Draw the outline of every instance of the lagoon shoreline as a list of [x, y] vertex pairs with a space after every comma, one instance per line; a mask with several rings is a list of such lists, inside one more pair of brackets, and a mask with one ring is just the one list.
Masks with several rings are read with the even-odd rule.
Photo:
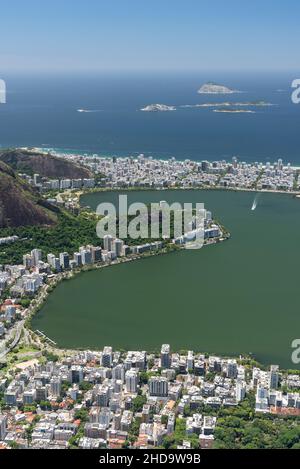
[[[187, 253], [187, 256], [182, 256], [183, 252], [177, 254], [180, 255], [179, 264], [177, 258], [165, 256], [166, 262], [154, 261], [148, 265], [143, 263], [140, 268], [131, 268], [126, 271], [131, 280], [127, 280], [133, 283], [138, 289], [142, 288], [142, 276], [147, 274], [147, 284], [151, 290], [155, 290], [158, 278], [162, 276], [163, 286], [166, 281], [168, 286], [166, 291], [171, 287], [177, 299], [172, 302], [168, 307], [172, 312], [174, 308], [178, 309], [177, 303], [182, 301], [180, 291], [185, 291], [189, 298], [192, 287], [187, 285], [187, 280], [184, 280], [187, 275], [189, 279], [188, 283], [192, 282], [197, 291], [203, 281], [203, 287], [206, 291], [208, 281], [204, 278], [215, 278], [215, 288], [209, 282], [209, 289], [206, 294], [208, 299], [204, 301], [205, 306], [202, 307], [204, 324], [201, 325], [201, 330], [207, 330], [208, 338], [212, 333], [215, 338], [211, 340], [217, 340], [214, 333], [210, 330], [212, 326], [212, 320], [203, 312], [211, 310], [216, 315], [217, 321], [221, 321], [224, 328], [226, 320], [233, 321], [237, 325], [237, 329], [242, 328], [243, 321], [239, 321], [237, 315], [239, 310], [242, 315], [254, 315], [251, 322], [247, 327], [250, 328], [245, 343], [240, 343], [239, 335], [244, 336], [240, 331], [234, 339], [235, 347], [235, 353], [231, 350], [233, 346], [227, 347], [229, 338], [227, 334], [223, 335], [221, 331], [216, 334], [224, 337], [224, 345], [222, 341], [217, 352], [222, 354], [222, 349], [225, 354], [233, 355], [249, 351], [253, 352], [258, 361], [263, 363], [280, 362], [279, 358], [268, 358], [268, 353], [271, 349], [266, 346], [266, 351], [263, 346], [259, 345], [263, 340], [264, 323], [267, 322], [268, 312], [273, 307], [272, 316], [277, 313], [277, 309], [282, 307], [281, 302], [272, 303], [272, 307], [267, 303], [268, 293], [266, 299], [260, 298], [261, 291], [258, 273], [260, 270], [264, 279], [264, 284], [267, 291], [272, 288], [274, 274], [276, 276], [276, 269], [273, 265], [276, 260], [274, 257], [269, 268], [269, 260], [265, 260], [265, 255], [259, 258], [259, 262], [256, 266], [256, 260], [259, 252], [265, 253], [265, 242], [269, 243], [267, 231], [264, 236], [264, 227], [256, 224], [256, 219], [268, 226], [270, 215], [273, 220], [273, 211], [269, 212], [269, 207], [276, 207], [278, 202], [278, 210], [283, 210], [283, 213], [289, 212], [290, 209], [296, 213], [300, 210], [296, 201], [293, 202], [291, 198], [273, 196], [271, 193], [266, 194], [266, 199], [263, 198], [255, 212], [251, 211], [251, 207], [253, 200], [250, 196], [253, 191], [241, 191], [240, 196], [238, 194], [234, 195], [233, 191], [223, 191], [219, 194], [215, 191], [198, 191], [203, 194], [205, 204], [211, 208], [216, 215], [217, 220], [221, 218], [221, 223], [226, 225], [231, 233], [233, 242], [223, 247], [220, 245], [214, 249], [197, 253]], [[101, 277], [101, 284], [104, 292], [104, 296], [101, 300], [101, 310], [117, 311], [118, 306], [114, 303], [119, 303], [115, 299], [108, 301], [106, 291], [111, 291], [111, 282], [115, 282], [119, 285], [124, 279], [124, 273], [117, 270], [111, 274]], [[97, 193], [88, 193], [91, 197], [95, 196], [94, 202], [86, 200], [80, 201], [84, 204], [94, 208], [95, 204], [108, 199], [105, 194], [117, 198], [119, 191], [106, 191], [102, 195], [97, 203]], [[290, 347], [289, 330], [288, 326], [285, 326], [280, 334], [274, 334], [281, 343], [279, 348], [281, 351], [286, 342], [286, 347]], [[141, 200], [147, 204], [149, 200], [157, 201], [161, 197], [160, 192], [148, 189], [149, 195], [146, 190], [141, 191], [143, 196]], [[235, 283], [238, 292], [242, 286], [240, 285], [242, 278], [244, 286], [238, 297], [238, 304], [232, 305], [228, 308], [232, 301], [228, 302], [233, 292], [232, 288]], [[247, 285], [251, 285], [252, 273], [253, 268], [258, 281], [251, 287], [251, 303], [247, 302], [247, 310], [245, 303], [242, 299], [248, 297], [250, 293]], [[199, 340], [202, 350], [207, 350], [211, 353], [214, 348], [208, 348], [208, 339], [203, 342], [202, 332]], [[176, 196], [173, 190], [170, 190], [168, 194], [163, 190], [164, 198], [171, 203]], [[233, 270], [234, 274], [232, 278], [226, 274], [226, 262], [233, 263]], [[189, 191], [183, 190], [181, 194], [187, 194], [182, 201], [189, 201], [195, 190], [190, 191], [191, 196], [188, 196]], [[277, 258], [279, 254], [280, 263], [282, 256], [289, 260], [289, 253], [278, 250]], [[258, 330], [255, 326], [255, 317], [259, 316], [263, 322]], [[175, 329], [173, 342], [176, 349], [178, 342], [183, 342], [178, 339], [177, 329]], [[119, 335], [112, 345], [116, 347], [121, 346], [125, 342], [119, 339]], [[121, 288], [120, 296], [125, 295], [124, 300], [126, 305], [128, 293], [125, 289]], [[251, 338], [253, 334], [258, 334], [257, 339], [259, 347], [257, 348]], [[191, 298], [192, 303], [189, 306], [189, 312], [195, 310], [195, 299]], [[245, 253], [245, 244], [248, 246], [249, 256], [241, 256], [241, 250]], [[292, 285], [283, 283], [282, 288], [286, 295], [286, 288], [292, 289]], [[247, 265], [247, 271], [243, 273], [240, 269], [245, 261]], [[282, 368], [291, 367], [287, 362], [287, 357], [282, 364]], [[225, 316], [218, 314], [218, 308], [227, 312]], [[127, 191], [132, 194], [130, 202], [135, 200], [134, 191]], [[70, 293], [74, 291], [74, 287], [70, 287], [68, 297], [71, 301]], [[276, 250], [280, 249], [277, 245], [278, 242], [277, 237], [273, 239], [277, 247]], [[250, 254], [253, 249], [258, 250], [255, 256]], [[194, 321], [199, 322], [194, 313], [191, 313]], [[256, 240], [258, 233], [256, 233], [258, 228], [261, 232], [258, 239]], [[53, 310], [52, 306], [49, 310], [48, 306], [45, 314]], [[177, 314], [175, 310], [174, 320], [177, 322]], [[259, 313], [259, 311], [266, 311], [262, 317]], [[139, 321], [136, 327], [138, 332], [140, 330]], [[221, 288], [216, 296], [216, 287]], [[194, 341], [192, 345], [195, 348], [198, 343]], [[182, 332], [184, 338], [186, 334], [185, 328]], [[108, 328], [112, 327], [110, 318]], [[277, 209], [274, 213], [275, 218], [277, 218]], [[156, 198], [152, 199], [152, 194], [156, 194]], [[285, 223], [284, 218], [282, 222], [284, 230]], [[118, 324], [117, 317], [113, 323]], [[151, 343], [146, 347], [152, 349]], [[219, 276], [223, 283], [219, 284]], [[173, 269], [179, 269], [178, 274]], [[59, 304], [57, 298], [54, 304]], [[86, 292], [87, 296], [93, 292]], [[162, 325], [162, 332], [166, 326]], [[280, 356], [280, 352], [273, 355]], [[168, 273], [163, 274], [166, 268]], [[147, 317], [148, 305], [145, 314]], [[245, 223], [250, 223], [249, 228]], [[169, 279], [164, 275], [170, 275]], [[217, 306], [220, 300], [222, 304]], [[130, 348], [135, 346], [128, 344]], [[90, 341], [93, 345], [94, 339]], [[293, 249], [293, 242], [290, 249]], [[98, 281], [95, 277], [93, 281]], [[134, 284], [138, 280], [138, 285]], [[174, 291], [172, 285], [174, 281]], [[130, 318], [134, 315], [130, 313]], [[131, 337], [131, 341], [136, 342]], [[172, 260], [170, 263], [167, 258]], [[108, 198], [113, 202], [115, 200]], [[104, 315], [101, 313], [100, 318]], [[82, 283], [86, 284], [86, 280]], [[80, 287], [78, 285], [75, 290]], [[175, 292], [176, 288], [179, 292]], [[82, 345], [86, 347], [86, 343]], [[249, 276], [246, 272], [249, 271]], [[165, 306], [161, 305], [162, 309]], [[177, 286], [177, 279], [179, 283]], [[195, 279], [192, 278], [196, 275]]]

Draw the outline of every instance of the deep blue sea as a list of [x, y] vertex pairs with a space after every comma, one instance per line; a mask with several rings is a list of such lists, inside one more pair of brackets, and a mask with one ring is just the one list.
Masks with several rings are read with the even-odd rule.
[[[131, 155], [142, 153], [159, 158], [175, 157], [181, 159], [189, 158], [197, 160], [229, 159], [234, 155], [245, 161], [272, 161], [280, 157], [295, 164], [300, 164], [299, 138], [300, 120], [300, 106], [291, 102], [291, 81], [299, 76], [295, 73], [227, 73], [211, 72], [175, 73], [148, 73], [59, 74], [25, 76], [4, 74], [7, 86], [7, 104], [0, 106], [0, 146], [42, 146], [73, 151], [98, 153], [104, 155]], [[212, 112], [211, 108], [181, 108], [174, 112], [147, 113], [139, 111], [141, 107], [153, 103], [160, 103], [177, 106], [181, 105], [214, 102], [235, 101], [243, 102], [265, 100], [277, 106], [256, 108], [256, 114], [225, 114]], [[196, 90], [206, 81], [213, 81], [243, 91], [239, 94], [225, 95], [199, 95]], [[78, 113], [77, 109], [95, 110], [89, 113]]]

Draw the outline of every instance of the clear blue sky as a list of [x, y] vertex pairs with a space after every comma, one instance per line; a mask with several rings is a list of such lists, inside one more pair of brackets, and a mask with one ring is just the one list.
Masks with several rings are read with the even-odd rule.
[[0, 71], [21, 70], [86, 70], [90, 69], [105, 70], [141, 70], [236, 69], [290, 70], [299, 68], [300, 0], [92, 0], [2, 0], [0, 4]]

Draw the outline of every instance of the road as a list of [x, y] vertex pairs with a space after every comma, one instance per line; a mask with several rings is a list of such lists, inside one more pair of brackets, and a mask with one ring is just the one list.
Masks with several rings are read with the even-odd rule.
[[22, 331], [24, 326], [25, 320], [21, 320], [23, 321], [19, 321], [16, 325], [16, 332], [13, 340], [9, 347], [0, 353], [0, 359], [4, 358], [10, 351], [14, 349], [14, 348], [18, 343], [20, 339]]

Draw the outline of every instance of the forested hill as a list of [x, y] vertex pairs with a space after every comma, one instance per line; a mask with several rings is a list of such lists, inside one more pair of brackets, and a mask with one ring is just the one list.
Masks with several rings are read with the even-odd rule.
[[0, 228], [33, 225], [53, 225], [56, 221], [56, 216], [55, 212], [45, 207], [45, 203], [41, 199], [39, 193], [27, 183], [17, 176], [14, 170], [2, 161], [0, 161]]

